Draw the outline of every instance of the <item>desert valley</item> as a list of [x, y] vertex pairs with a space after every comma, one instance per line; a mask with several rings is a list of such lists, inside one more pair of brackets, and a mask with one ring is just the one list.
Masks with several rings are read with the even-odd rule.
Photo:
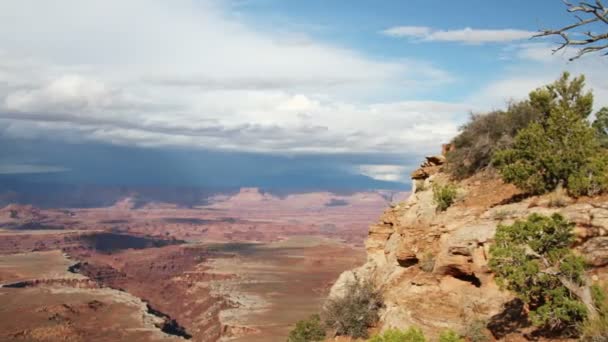
[[608, 0], [385, 0], [379, 1], [271, 0], [0, 0], [0, 342], [570, 342], [608, 342]]
[[39, 208], [29, 205], [8, 205], [0, 210], [0, 340], [47, 341], [141, 341], [190, 339], [194, 341], [213, 341], [221, 338], [238, 341], [264, 341], [285, 339], [293, 323], [319, 310], [333, 283], [341, 272], [361, 264], [365, 259], [363, 244], [369, 225], [391, 202], [405, 198], [406, 193], [386, 192], [366, 192], [338, 195], [327, 192], [294, 194], [279, 197], [253, 188], [245, 188], [234, 194], [212, 196], [198, 206], [186, 207], [168, 203], [151, 203], [135, 206], [133, 197], [124, 198], [109, 207], [83, 208]]

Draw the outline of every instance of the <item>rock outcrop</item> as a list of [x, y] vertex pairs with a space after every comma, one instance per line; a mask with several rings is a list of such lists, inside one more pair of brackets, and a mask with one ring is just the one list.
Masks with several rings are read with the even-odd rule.
[[[557, 212], [574, 222], [577, 242], [574, 248], [586, 258], [590, 266], [589, 275], [595, 281], [608, 281], [608, 197], [572, 200], [563, 207], [551, 207], [551, 196], [523, 198], [515, 187], [502, 183], [497, 176], [487, 172], [478, 174], [457, 184], [458, 196], [455, 204], [443, 212], [437, 212], [433, 199], [432, 184], [449, 182], [448, 175], [441, 171], [445, 158], [428, 156], [426, 162], [412, 174], [414, 190], [409, 199], [386, 210], [378, 223], [371, 226], [366, 242], [367, 262], [359, 268], [343, 273], [333, 287], [330, 296], [341, 296], [346, 283], [355, 279], [372, 281], [383, 294], [385, 303], [380, 322], [380, 329], [395, 328], [404, 329], [410, 326], [420, 327], [429, 336], [436, 336], [443, 330], [448, 328], [463, 332], [473, 321], [482, 320], [491, 325], [504, 326], [496, 322], [504, 318], [515, 302], [511, 294], [499, 289], [488, 266], [489, 252], [498, 223], [510, 223], [534, 213], [549, 215]], [[503, 331], [493, 331], [496, 338], [521, 333], [517, 328]]]

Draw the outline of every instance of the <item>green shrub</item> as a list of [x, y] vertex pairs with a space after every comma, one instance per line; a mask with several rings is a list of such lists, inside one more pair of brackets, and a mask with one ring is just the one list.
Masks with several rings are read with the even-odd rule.
[[559, 333], [572, 333], [587, 316], [587, 308], [566, 285], [571, 284], [578, 286], [584, 286], [584, 263], [582, 258], [575, 256], [569, 248], [573, 240], [572, 229], [574, 225], [557, 213], [550, 217], [533, 214], [525, 221], [517, 221], [512, 225], [499, 225], [496, 232], [495, 241], [490, 250], [489, 266], [496, 275], [496, 281], [503, 288], [511, 291], [526, 304], [530, 312], [530, 319], [534, 325]]
[[592, 125], [592, 126], [596, 132], [596, 134], [600, 143], [604, 148], [608, 148], [608, 107], [604, 107], [596, 113], [596, 118]]
[[326, 335], [324, 327], [322, 323], [319, 315], [313, 315], [306, 320], [301, 320], [297, 322], [295, 328], [290, 332], [288, 337], [287, 342], [312, 342], [323, 341]]
[[457, 193], [457, 189], [454, 185], [450, 184], [442, 185], [435, 183], [433, 186], [433, 200], [437, 207], [437, 211], [444, 211], [453, 204], [456, 198]]
[[384, 333], [377, 335], [373, 336], [368, 342], [426, 342], [426, 339], [422, 331], [418, 328], [414, 327], [411, 327], [405, 331], [401, 331], [396, 329], [387, 329]]
[[345, 293], [342, 297], [328, 299], [324, 308], [324, 316], [326, 324], [329, 328], [333, 329], [337, 335], [345, 335], [357, 338], [363, 338], [367, 337], [367, 329], [377, 323], [378, 319], [378, 313], [383, 305], [383, 301], [381, 295], [374, 287], [370, 281], [362, 282], [356, 280], [346, 284]]
[[582, 93], [585, 78], [582, 76], [569, 81], [569, 74], [565, 74], [553, 84], [530, 93], [530, 100], [543, 114], [542, 120], [533, 122], [518, 132], [511, 147], [499, 150], [493, 155], [493, 162], [505, 182], [514, 184], [521, 189], [532, 194], [540, 194], [552, 191], [562, 184], [572, 196], [593, 195], [608, 189], [608, 156], [601, 147], [596, 133], [587, 120], [591, 110], [593, 99], [591, 93]]
[[608, 292], [608, 288], [602, 288], [598, 286], [593, 286], [592, 291], [594, 302], [598, 312], [598, 317], [593, 319], [589, 319], [584, 322], [581, 327], [581, 341], [592, 342], [604, 342], [608, 341], [608, 298], [606, 294]]
[[520, 129], [527, 127], [529, 123], [539, 119], [541, 115], [540, 111], [533, 107], [528, 100], [510, 104], [507, 110], [494, 111], [486, 114], [472, 114], [468, 123], [460, 128], [461, 132], [451, 142], [455, 149], [447, 154], [446, 170], [454, 177], [460, 179], [465, 178], [490, 165], [492, 157], [495, 151], [511, 146], [515, 136]]
[[452, 330], [445, 330], [440, 334], [439, 338], [439, 342], [465, 342], [465, 340], [458, 334]]

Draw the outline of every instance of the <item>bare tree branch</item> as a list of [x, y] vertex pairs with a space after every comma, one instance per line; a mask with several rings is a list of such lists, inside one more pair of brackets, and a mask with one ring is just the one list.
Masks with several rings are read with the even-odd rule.
[[[577, 20], [577, 22], [558, 29], [548, 29], [542, 30], [533, 37], [557, 36], [561, 37], [561, 42], [559, 46], [553, 50], [553, 54], [567, 47], [572, 46], [581, 47], [576, 55], [570, 58], [571, 61], [579, 58], [586, 54], [601, 51], [608, 48], [608, 44], [603, 44], [603, 42], [608, 41], [608, 31], [603, 33], [596, 33], [589, 29], [583, 31], [577, 30], [596, 24], [604, 24], [608, 25], [608, 7], [603, 4], [602, 0], [597, 0], [593, 3], [585, 1], [579, 1], [578, 5], [574, 5], [566, 0], [563, 0], [568, 12], [572, 13]], [[571, 36], [586, 36], [586, 39], [575, 39]], [[603, 53], [603, 55], [608, 55], [608, 53]]]

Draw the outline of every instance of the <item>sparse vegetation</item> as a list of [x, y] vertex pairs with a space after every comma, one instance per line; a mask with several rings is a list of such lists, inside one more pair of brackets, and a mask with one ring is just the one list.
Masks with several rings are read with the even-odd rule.
[[418, 328], [414, 327], [410, 327], [410, 328], [404, 331], [399, 330], [395, 329], [389, 329], [381, 334], [376, 335], [371, 338], [368, 342], [426, 342], [426, 339], [422, 331]]
[[437, 207], [437, 211], [444, 211], [451, 206], [454, 202], [456, 198], [457, 193], [457, 189], [455, 185], [451, 184], [447, 184], [443, 185], [436, 183], [433, 186], [433, 200]]
[[593, 298], [595, 305], [598, 310], [598, 314], [597, 317], [586, 320], [581, 327], [581, 340], [588, 342], [604, 342], [608, 341], [608, 288], [605, 287], [593, 286], [592, 289]]
[[465, 340], [458, 334], [452, 330], [445, 330], [440, 334], [439, 338], [439, 342], [465, 342]]
[[502, 221], [508, 218], [512, 215], [513, 215], [513, 212], [505, 209], [502, 209], [497, 211], [493, 214], [493, 218], [498, 221]]
[[608, 155], [601, 147], [595, 131], [590, 125], [587, 117], [592, 113], [593, 97], [590, 92], [583, 92], [584, 84], [584, 75], [570, 80], [568, 73], [564, 73], [561, 78], [552, 84], [536, 90], [530, 94], [530, 103], [542, 113], [541, 120], [532, 122], [526, 127], [519, 131], [512, 146], [495, 153], [493, 161], [505, 182], [514, 184], [521, 189], [533, 194], [542, 194], [553, 190], [562, 184], [571, 196], [594, 195], [608, 189]]
[[426, 252], [421, 259], [419, 263], [419, 267], [420, 267], [422, 271], [429, 273], [433, 271], [435, 263], [435, 256], [430, 252]]
[[578, 325], [583, 322], [589, 313], [594, 310], [592, 303], [585, 303], [586, 293], [590, 289], [585, 286], [584, 273], [584, 263], [581, 258], [573, 254], [569, 247], [573, 241], [572, 229], [574, 225], [558, 214], [549, 217], [533, 214], [524, 221], [517, 221], [512, 225], [499, 225], [495, 237], [495, 243], [490, 250], [491, 257], [489, 263], [490, 268], [496, 275], [496, 282], [504, 289], [510, 290], [528, 306], [532, 323], [547, 330], [564, 334], [575, 333]]
[[487, 323], [486, 321], [477, 319], [470, 323], [464, 333], [464, 335], [468, 341], [473, 342], [486, 342], [492, 340], [487, 331], [486, 327]]
[[548, 206], [552, 208], [560, 208], [565, 207], [568, 203], [569, 198], [568, 197], [564, 190], [561, 186], [557, 186], [559, 187], [550, 195], [549, 199]]
[[331, 329], [333, 329], [336, 335], [345, 335], [357, 338], [363, 338], [367, 337], [367, 329], [377, 323], [378, 319], [378, 312], [383, 305], [383, 301], [380, 293], [374, 288], [373, 284], [369, 281], [360, 282], [358, 279], [347, 284], [343, 297], [329, 299], [326, 303], [324, 309], [324, 316], [326, 325]]
[[319, 315], [313, 315], [305, 320], [301, 320], [297, 322], [295, 328], [290, 332], [288, 337], [287, 342], [316, 342], [324, 340], [326, 335], [325, 328], [322, 323]]

